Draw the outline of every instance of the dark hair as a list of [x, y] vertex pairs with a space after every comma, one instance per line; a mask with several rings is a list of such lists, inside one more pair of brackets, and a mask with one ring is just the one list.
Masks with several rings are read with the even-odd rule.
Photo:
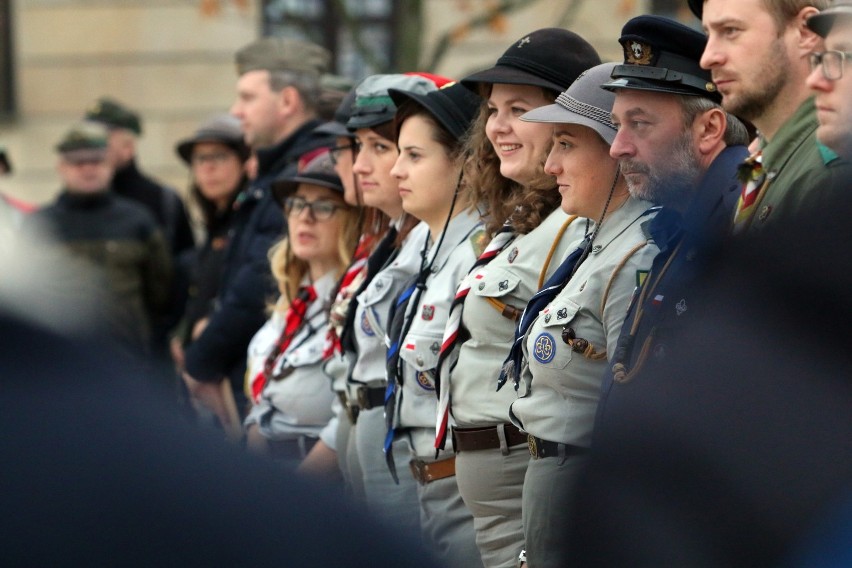
[[441, 145], [450, 159], [455, 160], [461, 155], [462, 149], [462, 143], [453, 136], [443, 125], [439, 123], [429, 111], [420, 104], [413, 100], [409, 99], [402, 103], [398, 108], [393, 122], [395, 134], [394, 139], [398, 142], [399, 135], [402, 124], [408, 119], [414, 117], [422, 117], [433, 126], [433, 140]]

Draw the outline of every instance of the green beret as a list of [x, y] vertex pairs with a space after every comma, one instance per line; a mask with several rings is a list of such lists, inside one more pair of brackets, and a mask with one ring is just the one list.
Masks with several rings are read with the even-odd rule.
[[279, 71], [290, 71], [314, 74], [318, 78], [327, 72], [331, 58], [330, 52], [317, 44], [296, 39], [280, 37], [265, 37], [245, 46], [236, 53], [236, 60], [238, 75], [242, 75], [247, 72], [256, 70]]
[[103, 97], [99, 99], [85, 114], [86, 120], [98, 122], [103, 124], [110, 128], [121, 128], [129, 130], [133, 132], [137, 135], [141, 135], [142, 131], [141, 123], [139, 115], [112, 99]]

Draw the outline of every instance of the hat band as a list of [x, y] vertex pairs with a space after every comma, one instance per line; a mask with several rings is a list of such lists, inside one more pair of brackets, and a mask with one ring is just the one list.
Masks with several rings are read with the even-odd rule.
[[611, 113], [599, 108], [577, 100], [563, 92], [557, 98], [555, 102], [567, 110], [595, 121], [614, 130], [618, 130], [611, 120]]
[[634, 78], [661, 81], [671, 83], [679, 83], [709, 94], [716, 94], [716, 88], [712, 81], [665, 68], [644, 66], [631, 64], [619, 65], [614, 68], [612, 75], [613, 78]]

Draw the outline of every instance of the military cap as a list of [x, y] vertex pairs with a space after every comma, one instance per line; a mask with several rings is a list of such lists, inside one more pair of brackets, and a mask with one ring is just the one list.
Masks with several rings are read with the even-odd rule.
[[356, 89], [352, 88], [346, 95], [337, 107], [332, 120], [325, 123], [317, 127], [315, 131], [319, 133], [342, 137], [353, 137], [353, 133], [347, 129], [346, 125], [351, 117], [351, 113], [356, 97]]
[[[396, 105], [388, 93], [390, 88], [423, 94], [438, 89], [433, 76], [428, 77], [415, 73], [408, 74], [383, 74], [370, 76], [363, 80], [356, 88], [356, 95], [349, 120], [346, 125], [351, 132], [362, 128], [370, 128], [393, 120], [396, 110]], [[444, 84], [450, 81], [445, 78], [441, 78]]]
[[272, 192], [275, 199], [281, 204], [298, 189], [299, 184], [310, 184], [334, 190], [342, 196], [344, 189], [339, 177], [334, 169], [329, 152], [326, 147], [312, 150], [300, 157], [296, 174], [276, 180], [271, 184]]
[[601, 63], [598, 53], [587, 41], [575, 33], [561, 28], [546, 28], [534, 31], [519, 39], [509, 47], [491, 68], [469, 75], [460, 82], [465, 86], [477, 93], [479, 83], [495, 83], [537, 86], [558, 92], [565, 90], [584, 70]]
[[0, 146], [0, 175], [9, 174], [12, 172], [12, 166], [7, 151], [5, 147]]
[[808, 27], [813, 31], [822, 37], [826, 37], [837, 20], [852, 21], [852, 0], [835, 0], [830, 8], [810, 17], [806, 22]]
[[201, 124], [192, 136], [181, 141], [176, 146], [176, 151], [186, 164], [190, 164], [193, 149], [197, 143], [208, 142], [225, 144], [234, 150], [243, 162], [250, 154], [250, 150], [245, 143], [239, 120], [228, 114], [221, 114], [207, 120]]
[[521, 116], [522, 121], [581, 125], [596, 131], [606, 143], [611, 145], [616, 136], [617, 130], [611, 119], [612, 108], [615, 100], [615, 93], [600, 88], [601, 84], [609, 79], [616, 63], [604, 63], [582, 73], [566, 91], [560, 93], [554, 104], [536, 108]]
[[328, 50], [314, 43], [286, 37], [264, 37], [245, 46], [235, 53], [238, 75], [242, 75], [247, 72], [256, 70], [301, 72], [314, 75], [319, 79], [327, 70], [330, 64], [331, 56]]
[[103, 124], [90, 121], [85, 121], [73, 125], [64, 135], [55, 147], [56, 151], [61, 154], [66, 161], [73, 162], [92, 160], [101, 160], [106, 159], [108, 132]]
[[424, 94], [397, 89], [389, 89], [389, 95], [398, 107], [406, 101], [411, 100], [423, 107], [431, 116], [457, 140], [461, 139], [467, 132], [475, 118], [482, 103], [481, 99], [459, 83], [451, 82], [436, 90]]
[[701, 68], [699, 63], [707, 42], [704, 34], [674, 20], [657, 16], [643, 15], [629, 20], [622, 29], [622, 35], [619, 39], [624, 51], [624, 64], [615, 67], [611, 75], [612, 80], [602, 85], [603, 89], [631, 89], [661, 92], [684, 95], [703, 96], [717, 103], [721, 101], [721, 96], [712, 80], [710, 72]]
[[102, 97], [90, 108], [86, 111], [85, 120], [98, 122], [110, 128], [120, 128], [132, 131], [137, 135], [141, 135], [142, 131], [141, 121], [139, 115], [117, 101], [106, 97]]

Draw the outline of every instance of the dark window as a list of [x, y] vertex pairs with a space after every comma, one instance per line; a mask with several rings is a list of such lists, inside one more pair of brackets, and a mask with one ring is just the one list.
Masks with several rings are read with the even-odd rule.
[[[394, 47], [397, 43], [395, 37], [399, 3], [391, 0], [273, 0], [262, 0], [263, 35], [295, 37], [310, 40], [326, 47], [334, 54], [333, 71], [338, 74], [355, 78], [377, 73], [388, 72], [396, 67], [397, 57]], [[341, 13], [340, 6], [344, 7], [346, 13]]]
[[12, 26], [11, 0], [0, 0], [0, 119], [11, 118], [15, 112], [15, 94]]

